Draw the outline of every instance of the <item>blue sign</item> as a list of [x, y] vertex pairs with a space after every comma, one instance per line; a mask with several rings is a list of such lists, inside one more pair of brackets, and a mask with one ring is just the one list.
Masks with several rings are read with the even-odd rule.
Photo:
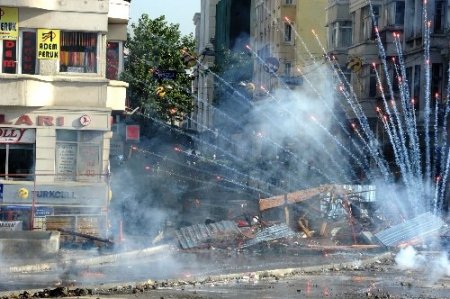
[[3, 184], [0, 184], [0, 200], [4, 199], [3, 198]]
[[53, 215], [53, 208], [49, 207], [36, 207], [35, 212], [35, 216], [38, 217], [44, 217], [48, 215]]
[[[39, 206], [35, 207], [35, 217], [44, 217], [48, 215], [53, 215], [54, 213], [54, 209], [51, 207], [42, 206]], [[31, 210], [32, 207], [29, 205], [24, 206], [20, 205], [9, 205], [5, 207], [7, 208], [5, 209], [14, 210]]]

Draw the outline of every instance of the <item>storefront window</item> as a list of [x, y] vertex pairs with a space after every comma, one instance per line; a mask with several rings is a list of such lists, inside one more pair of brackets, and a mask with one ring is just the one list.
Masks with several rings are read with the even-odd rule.
[[122, 63], [121, 50], [122, 46], [121, 42], [108, 42], [107, 45], [107, 62], [106, 77], [111, 80], [117, 80], [119, 79], [119, 75], [122, 70]]
[[57, 130], [56, 159], [56, 171], [58, 180], [71, 181], [75, 180], [80, 181], [98, 181], [102, 179], [101, 166], [101, 155], [103, 132], [99, 131], [85, 131], [63, 130]]
[[[14, 140], [10, 137], [0, 137], [0, 178], [4, 179], [19, 180], [33, 180], [34, 176], [35, 152], [35, 146], [34, 142], [35, 130], [20, 131], [22, 140]], [[6, 133], [11, 136], [18, 136], [18, 130], [13, 128], [0, 128], [0, 132]]]
[[97, 70], [97, 33], [75, 32], [61, 32], [61, 41], [60, 64], [60, 72], [90, 73], [95, 73]]

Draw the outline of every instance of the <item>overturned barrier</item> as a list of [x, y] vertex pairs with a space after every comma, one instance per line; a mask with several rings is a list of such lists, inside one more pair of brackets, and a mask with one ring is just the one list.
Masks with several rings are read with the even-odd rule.
[[60, 232], [40, 231], [0, 231], [0, 254], [3, 258], [14, 259], [18, 258], [22, 259], [43, 258], [59, 253], [60, 243]]

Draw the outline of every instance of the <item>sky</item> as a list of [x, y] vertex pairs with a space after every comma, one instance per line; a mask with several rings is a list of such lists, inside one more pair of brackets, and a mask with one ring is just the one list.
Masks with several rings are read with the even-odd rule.
[[130, 23], [136, 23], [141, 15], [145, 13], [149, 15], [151, 19], [164, 15], [169, 23], [180, 24], [180, 30], [183, 35], [186, 35], [194, 32], [193, 16], [196, 12], [200, 12], [200, 4], [201, 0], [131, 0], [131, 18]]

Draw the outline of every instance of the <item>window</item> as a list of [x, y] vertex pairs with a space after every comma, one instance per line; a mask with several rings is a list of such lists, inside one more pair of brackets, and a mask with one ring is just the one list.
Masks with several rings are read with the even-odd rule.
[[[420, 98], [420, 92], [421, 88], [420, 84], [421, 80], [421, 67], [420, 65], [416, 65], [414, 66], [413, 91], [412, 89], [413, 93], [411, 95], [413, 98], [418, 99]], [[420, 106], [416, 106], [417, 111], [419, 107]], [[418, 105], [419, 103], [415, 104]]]
[[293, 5], [294, 4], [294, 0], [284, 0], [284, 4], [289, 5]]
[[85, 181], [98, 181], [102, 178], [101, 169], [101, 152], [102, 148], [103, 132], [99, 131], [86, 131], [64, 130], [56, 130], [56, 170], [57, 180], [72, 181], [72, 180]]
[[394, 93], [398, 93], [400, 90], [400, 84], [399, 79], [400, 81], [401, 76], [400, 74], [396, 74], [398, 73], [394, 71], [392, 73], [392, 89]]
[[33, 180], [34, 176], [35, 152], [35, 130], [31, 129], [1, 128], [2, 136], [16, 136], [14, 137], [0, 137], [0, 177], [4, 179], [19, 180]]
[[404, 25], [405, 7], [405, 3], [402, 1], [396, 1], [395, 4], [395, 15], [394, 24], [397, 25]]
[[284, 41], [290, 43], [293, 41], [292, 34], [292, 28], [291, 24], [289, 24], [285, 23], [284, 34]]
[[444, 33], [445, 13], [445, 7], [444, 2], [446, 2], [447, 1], [439, 0], [435, 0], [435, 6], [434, 23], [434, 27], [433, 32], [436, 33]]
[[374, 39], [376, 38], [376, 34], [375, 29], [378, 25], [378, 22], [380, 14], [380, 6], [376, 5], [372, 5], [373, 11], [370, 10], [370, 6], [367, 6], [362, 9], [361, 19], [362, 29], [361, 34], [362, 32], [362, 39], [363, 41], [369, 39]]
[[433, 62], [431, 69], [431, 95], [433, 98], [436, 93], [440, 95], [442, 95], [442, 90], [443, 66], [442, 64], [434, 63]]
[[97, 72], [97, 33], [77, 32], [61, 32], [61, 38], [60, 42], [61, 46], [60, 59], [60, 72], [90, 73], [94, 73]]
[[292, 65], [291, 62], [286, 62], [284, 65], [284, 75], [289, 76], [291, 76], [292, 69]]
[[36, 51], [36, 32], [31, 30], [21, 30], [19, 34], [18, 40], [2, 40], [0, 43], [1, 72], [11, 74], [37, 74]]
[[335, 22], [333, 25], [333, 32], [331, 38], [332, 46], [335, 48], [349, 47], [352, 43], [352, 22], [350, 21], [342, 21], [340, 22]]
[[367, 66], [369, 69], [369, 97], [376, 97], [377, 93], [377, 89], [379, 88], [376, 73], [373, 67], [371, 66]]
[[113, 42], [111, 41], [107, 43], [107, 54], [106, 77], [111, 80], [118, 80], [121, 72], [123, 68], [122, 69], [123, 61], [123, 56], [120, 54], [123, 53], [122, 46], [122, 42]]
[[404, 24], [405, 12], [405, 5], [404, 1], [393, 1], [392, 3], [388, 4], [387, 9], [387, 19], [388, 25], [395, 26], [403, 26]]

